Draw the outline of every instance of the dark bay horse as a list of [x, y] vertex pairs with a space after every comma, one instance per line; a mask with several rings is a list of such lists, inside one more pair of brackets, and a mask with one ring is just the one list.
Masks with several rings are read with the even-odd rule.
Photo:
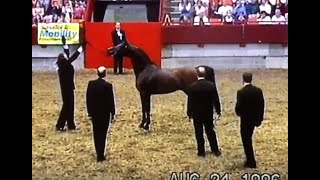
[[[151, 121], [150, 119], [151, 95], [172, 93], [173, 92], [180, 90], [187, 94], [187, 87], [197, 80], [196, 68], [179, 68], [172, 70], [166, 70], [162, 69], [156, 65], [142, 49], [126, 42], [121, 43], [116, 46], [110, 47], [107, 51], [108, 55], [114, 55], [120, 53], [127, 57], [130, 57], [136, 79], [136, 87], [140, 94], [141, 101], [142, 107], [142, 121], [139, 127], [144, 129], [148, 131]], [[215, 78], [214, 69], [208, 66], [201, 66], [205, 68], [206, 74], [206, 79], [214, 83], [215, 83]], [[189, 108], [187, 108], [187, 112], [189, 112]]]

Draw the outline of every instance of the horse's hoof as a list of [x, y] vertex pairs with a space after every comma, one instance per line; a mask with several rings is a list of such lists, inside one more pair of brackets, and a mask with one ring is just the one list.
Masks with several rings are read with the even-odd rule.
[[144, 128], [144, 124], [140, 124], [138, 127], [140, 128]]
[[147, 134], [151, 131], [144, 129], [143, 129], [143, 133], [146, 134]]
[[145, 126], [143, 127], [144, 131], [149, 131], [150, 130], [149, 126]]

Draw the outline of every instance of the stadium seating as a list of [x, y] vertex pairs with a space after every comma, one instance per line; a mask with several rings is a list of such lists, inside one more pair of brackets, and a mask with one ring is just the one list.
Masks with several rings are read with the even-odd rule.
[[84, 20], [85, 10], [86, 10], [87, 0], [51, 0], [53, 1], [47, 0], [32, 0], [32, 25], [35, 26], [39, 23], [54, 23], [59, 22], [63, 23], [74, 22], [80, 22]]
[[[163, 0], [162, 13], [163, 13], [162, 17], [167, 17], [168, 15], [170, 18], [172, 26], [173, 25], [178, 25], [180, 24], [179, 20], [180, 14], [179, 7], [179, 3], [182, 1], [180, 0]], [[285, 4], [280, 4], [286, 1], [283, 1], [277, 0], [278, 5], [281, 5], [281, 9], [280, 7], [283, 17], [288, 11], [288, 2], [287, 0]], [[258, 24], [259, 18], [252, 18], [248, 19], [247, 15], [246, 18], [245, 23], [248, 24]], [[215, 17], [211, 17], [210, 22], [213, 25], [219, 25], [224, 24], [220, 21]], [[272, 13], [268, 16], [272, 17], [274, 15], [274, 11], [276, 8], [276, 6], [272, 6]], [[208, 9], [209, 13], [207, 14], [211, 14], [211, 9], [209, 9], [210, 7]], [[194, 6], [194, 2], [193, 0], [189, 0], [189, 2], [192, 2]], [[233, 6], [234, 9], [236, 7], [236, 3], [234, 3]], [[209, 1], [214, 1], [221, 2], [223, 1], [211, 0]], [[246, 2], [247, 4], [248, 2], [248, 0], [245, 0]], [[222, 4], [217, 5], [220, 7], [221, 5]], [[238, 24], [236, 21], [235, 24]], [[164, 18], [162, 19], [165, 20]]]

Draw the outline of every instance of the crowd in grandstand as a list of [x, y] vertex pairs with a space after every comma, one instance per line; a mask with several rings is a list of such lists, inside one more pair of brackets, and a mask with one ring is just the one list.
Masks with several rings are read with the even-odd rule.
[[288, 24], [288, 0], [198, 0], [192, 1], [186, 0], [182, 0], [179, 4], [180, 18], [180, 23], [188, 23], [193, 21], [194, 25], [199, 25], [202, 21], [205, 25], [211, 22], [222, 22], [225, 24], [243, 23], [246, 22], [250, 23], [269, 24]]
[[39, 23], [61, 23], [78, 22], [84, 20], [85, 11], [86, 7], [86, 0], [32, 0], [32, 25], [36, 25]]

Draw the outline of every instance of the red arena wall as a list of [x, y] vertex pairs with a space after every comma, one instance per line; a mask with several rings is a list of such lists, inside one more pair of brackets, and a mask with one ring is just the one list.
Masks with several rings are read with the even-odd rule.
[[[108, 68], [113, 68], [113, 57], [107, 55], [106, 52], [107, 48], [113, 46], [112, 42], [111, 33], [114, 29], [114, 23], [97, 23], [85, 22], [85, 36], [88, 43], [86, 49], [85, 57], [86, 61], [85, 64], [85, 68], [96, 68], [102, 65]], [[122, 23], [121, 26], [125, 30], [129, 43], [130, 43], [142, 48], [150, 57], [156, 64], [161, 65], [161, 51], [162, 47], [161, 36], [161, 23]], [[124, 68], [132, 68], [131, 61], [127, 58], [125, 58], [124, 63]]]

